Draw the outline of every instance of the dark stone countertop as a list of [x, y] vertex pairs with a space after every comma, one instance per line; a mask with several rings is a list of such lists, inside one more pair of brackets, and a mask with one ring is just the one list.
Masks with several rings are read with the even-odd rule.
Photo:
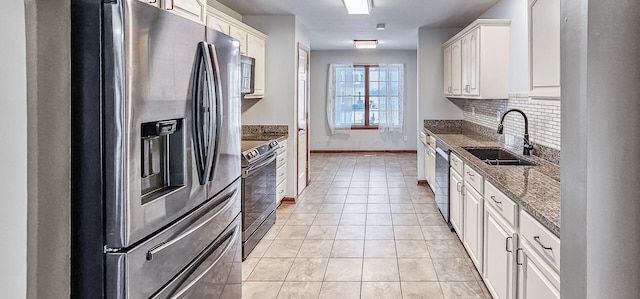
[[432, 125], [425, 122], [425, 131], [441, 142], [461, 158], [471, 167], [483, 175], [485, 179], [514, 201], [558, 237], [560, 236], [560, 167], [536, 156], [528, 156], [524, 158], [538, 164], [534, 166], [494, 166], [488, 165], [462, 148], [463, 147], [504, 147], [501, 143], [481, 134], [465, 129], [453, 120], [447, 124], [440, 123]]

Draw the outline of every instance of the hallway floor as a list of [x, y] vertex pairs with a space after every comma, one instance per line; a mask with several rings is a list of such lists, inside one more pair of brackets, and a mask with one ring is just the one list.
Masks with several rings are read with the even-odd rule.
[[491, 298], [476, 270], [456, 235], [448, 229], [434, 202], [433, 194], [428, 187], [416, 185], [416, 154], [376, 153], [341, 154], [312, 154], [310, 160], [311, 184], [295, 204], [283, 204], [277, 209], [277, 223], [243, 263], [243, 298], [342, 298]]

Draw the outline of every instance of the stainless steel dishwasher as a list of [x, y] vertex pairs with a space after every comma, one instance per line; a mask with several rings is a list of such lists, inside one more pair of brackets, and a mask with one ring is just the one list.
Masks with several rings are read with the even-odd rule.
[[434, 189], [436, 203], [444, 219], [449, 227], [451, 228], [449, 209], [449, 169], [449, 149], [440, 142], [436, 141], [436, 145], [435, 172], [435, 191]]

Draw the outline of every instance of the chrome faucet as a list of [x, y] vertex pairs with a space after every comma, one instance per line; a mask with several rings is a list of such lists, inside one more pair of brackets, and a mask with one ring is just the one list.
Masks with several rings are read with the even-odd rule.
[[504, 119], [507, 114], [511, 112], [517, 112], [521, 114], [524, 118], [525, 126], [525, 131], [523, 141], [524, 139], [523, 155], [530, 155], [533, 148], [529, 140], [528, 127], [528, 121], [527, 117], [524, 112], [518, 109], [510, 109], [503, 114], [499, 125], [498, 126], [497, 133], [499, 134], [503, 134], [503, 125]]

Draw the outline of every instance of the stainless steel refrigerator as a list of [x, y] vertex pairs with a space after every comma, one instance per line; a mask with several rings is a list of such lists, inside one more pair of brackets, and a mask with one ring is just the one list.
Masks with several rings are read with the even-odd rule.
[[240, 54], [238, 41], [205, 26], [136, 0], [72, 0], [72, 192], [71, 295], [75, 298], [241, 298], [240, 133]]

